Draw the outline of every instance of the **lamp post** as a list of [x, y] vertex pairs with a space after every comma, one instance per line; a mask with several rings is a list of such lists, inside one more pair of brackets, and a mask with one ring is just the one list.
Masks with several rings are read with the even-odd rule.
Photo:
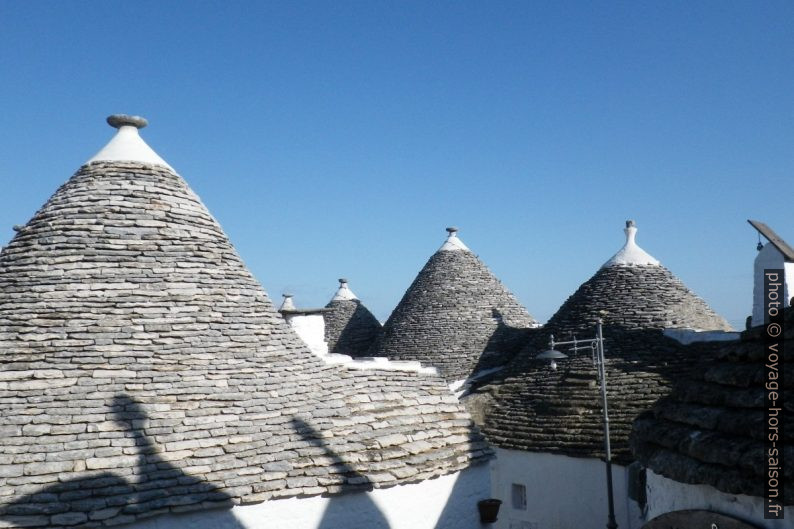
[[566, 341], [562, 342], [555, 342], [552, 334], [550, 341], [550, 348], [538, 354], [536, 358], [550, 360], [551, 369], [557, 369], [557, 360], [565, 359], [569, 356], [557, 350], [555, 346], [573, 346], [571, 350], [575, 352], [585, 348], [591, 348], [593, 363], [597, 369], [601, 392], [603, 415], [604, 443], [609, 514], [608, 515], [607, 529], [617, 529], [618, 526], [615, 519], [614, 508], [610, 441], [606, 386], [606, 377], [604, 355], [604, 339], [602, 333], [602, 322], [599, 318], [596, 327], [596, 337], [591, 339]]

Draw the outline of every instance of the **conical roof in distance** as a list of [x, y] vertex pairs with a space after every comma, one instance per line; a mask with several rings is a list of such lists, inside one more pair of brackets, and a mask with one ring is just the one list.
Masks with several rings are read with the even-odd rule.
[[323, 314], [325, 322], [325, 337], [328, 344], [329, 352], [357, 357], [366, 356], [370, 347], [383, 328], [380, 323], [348, 286], [348, 280], [341, 277], [339, 287], [331, 300], [325, 307], [329, 310]]
[[603, 441], [600, 397], [596, 371], [589, 352], [569, 353], [568, 359], [557, 362], [557, 369], [551, 369], [547, 361], [536, 360], [536, 355], [547, 348], [551, 334], [559, 341], [594, 338], [596, 321], [603, 319], [612, 447], [615, 460], [624, 463], [633, 460], [627, 440], [632, 421], [656, 401], [668, 393], [671, 383], [691, 369], [694, 360], [682, 352], [683, 345], [663, 335], [664, 328], [679, 327], [728, 331], [729, 325], [657, 260], [638, 246], [635, 240], [637, 228], [632, 220], [626, 226], [626, 244], [568, 299], [540, 331], [533, 334], [522, 351], [510, 365], [486, 413], [485, 430], [491, 440], [501, 447], [585, 457], [603, 457]]
[[385, 356], [393, 359], [421, 361], [424, 365], [437, 367], [447, 380], [459, 380], [467, 378], [476, 371], [500, 365], [521, 346], [526, 330], [538, 324], [527, 311], [476, 255], [459, 239], [456, 228], [448, 228], [448, 237], [442, 246], [425, 264], [385, 324], [382, 333], [370, 351], [370, 356]]
[[732, 330], [727, 321], [712, 310], [703, 299], [697, 296], [656, 259], [637, 245], [636, 240], [637, 228], [634, 221], [628, 220], [625, 227], [626, 241], [624, 246], [569, 298], [547, 323], [546, 327], [556, 332], [575, 332], [593, 327], [597, 319], [602, 318], [605, 324], [638, 329], [689, 328], [701, 330]]
[[[328, 365], [309, 351], [279, 315], [218, 224], [188, 185], [137, 135], [141, 120], [119, 115], [110, 121], [120, 130], [110, 144], [66, 181], [0, 253], [0, 490], [0, 520], [24, 527], [65, 527], [104, 518], [103, 524], [123, 523], [166, 510], [206, 509], [281, 497], [342, 492], [367, 484], [378, 487], [454, 472], [486, 457], [480, 434], [466, 426], [468, 416], [440, 378], [410, 373], [369, 372]], [[423, 454], [405, 448], [422, 424], [434, 424]], [[357, 462], [356, 471], [340, 474], [333, 457], [316, 457], [321, 452]], [[420, 410], [403, 402], [406, 394], [429, 405]], [[388, 450], [389, 468], [366, 464], [387, 458], [380, 450]], [[375, 430], [368, 422], [382, 424], [387, 416], [391, 427]]]

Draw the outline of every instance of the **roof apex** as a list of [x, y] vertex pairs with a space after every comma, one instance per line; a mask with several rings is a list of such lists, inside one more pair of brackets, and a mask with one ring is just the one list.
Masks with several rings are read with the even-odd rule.
[[164, 166], [173, 171], [172, 167], [166, 162], [139, 136], [138, 129], [148, 126], [148, 121], [141, 117], [118, 114], [107, 117], [108, 124], [118, 130], [114, 137], [98, 152], [86, 162], [111, 161], [139, 162], [147, 164]]
[[457, 233], [459, 231], [457, 227], [449, 227], [445, 229], [449, 234], [447, 238], [443, 244], [438, 251], [470, 251], [468, 247], [458, 238]]
[[331, 301], [350, 300], [357, 300], [359, 299], [352, 291], [348, 286], [348, 282], [347, 279], [341, 278], [339, 280], [340, 286], [331, 300]]
[[626, 241], [623, 247], [606, 262], [602, 265], [601, 269], [612, 266], [624, 266], [641, 265], [660, 266], [660, 262], [636, 244], [635, 240], [637, 229], [635, 222], [627, 219], [624, 231], [626, 235]]

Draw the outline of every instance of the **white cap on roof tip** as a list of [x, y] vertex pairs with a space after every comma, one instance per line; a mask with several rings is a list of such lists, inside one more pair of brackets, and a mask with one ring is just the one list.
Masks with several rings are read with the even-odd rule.
[[284, 299], [280, 308], [279, 307], [279, 311], [288, 310], [286, 311], [292, 310], [296, 310], [293, 300], [293, 294], [289, 293], [282, 294]]
[[447, 227], [446, 230], [449, 234], [446, 240], [443, 245], [439, 249], [439, 251], [469, 251], [469, 248], [457, 237], [458, 227]]
[[95, 155], [85, 163], [104, 161], [127, 161], [164, 166], [172, 170], [171, 166], [146, 144], [139, 134], [137, 130], [148, 125], [147, 120], [139, 116], [132, 116], [121, 114], [115, 114], [107, 118], [107, 123], [118, 130], [117, 134]]
[[602, 268], [611, 266], [628, 265], [648, 265], [659, 266], [660, 262], [642, 249], [636, 244], [635, 240], [637, 229], [634, 220], [627, 220], [624, 232], [626, 235], [626, 243], [612, 258], [602, 265]]
[[337, 291], [331, 301], [348, 300], [357, 300], [357, 297], [348, 286], [348, 281], [344, 278], [340, 278], [339, 281], [340, 285]]

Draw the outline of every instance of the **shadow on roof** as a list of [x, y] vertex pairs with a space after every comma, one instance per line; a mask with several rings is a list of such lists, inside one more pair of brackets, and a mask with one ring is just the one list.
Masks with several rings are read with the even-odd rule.
[[[377, 529], [389, 529], [390, 525], [386, 517], [370, 497], [362, 494], [357, 499], [355, 510], [351, 509], [351, 503], [348, 498], [339, 495], [331, 496], [317, 529], [338, 529], [339, 527]], [[323, 439], [321, 433], [304, 421], [298, 418], [293, 418], [291, 422], [292, 428], [310, 445], [322, 448], [325, 457], [331, 460], [330, 468], [332, 472], [331, 479], [337, 478], [339, 482], [337, 490], [339, 494], [346, 492], [364, 492], [373, 490], [373, 485], [367, 477], [357, 471], [337, 453], [331, 449]]]
[[[358, 299], [345, 302], [352, 302], [355, 306], [346, 323], [337, 336], [332, 336], [334, 329], [331, 328], [331, 323], [326, 314], [326, 339], [329, 343], [329, 352], [332, 353], [349, 355], [353, 357], [366, 357], [370, 347], [382, 331], [382, 327], [378, 321], [366, 307]], [[336, 311], [345, 311], [344, 317], [348, 309], [341, 307], [332, 307], [330, 303], [327, 307], [331, 307]]]
[[[133, 465], [102, 472], [87, 470], [75, 473], [85, 477], [70, 479], [27, 494], [12, 503], [0, 507], [0, 519], [10, 524], [23, 527], [58, 527], [89, 523], [131, 523], [139, 515], [158, 510], [190, 510], [190, 505], [200, 509], [231, 508], [231, 497], [212, 484], [187, 474], [161, 457], [155, 444], [144, 432], [144, 424], [149, 417], [141, 404], [125, 394], [118, 394], [112, 399], [111, 410], [115, 421], [124, 428], [124, 437], [132, 440], [137, 460]], [[244, 528], [230, 512], [222, 514], [223, 526], [231, 529]]]

